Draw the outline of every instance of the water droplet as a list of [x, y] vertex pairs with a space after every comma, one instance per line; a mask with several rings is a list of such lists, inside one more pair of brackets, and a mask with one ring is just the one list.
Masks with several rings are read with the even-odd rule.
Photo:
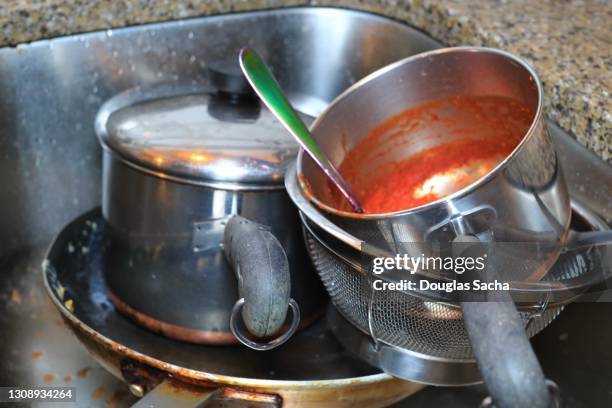
[[106, 33], [107, 37], [112, 37], [113, 34], [113, 30], [111, 29], [107, 29]]
[[190, 39], [190, 40], [194, 38], [194, 33], [190, 31], [188, 34], [188, 39]]
[[190, 64], [191, 63], [195, 63], [196, 59], [195, 55], [191, 55], [189, 59]]

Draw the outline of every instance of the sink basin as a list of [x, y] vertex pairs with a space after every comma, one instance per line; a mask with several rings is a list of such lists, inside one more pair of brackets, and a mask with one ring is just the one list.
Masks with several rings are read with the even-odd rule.
[[[110, 398], [124, 406], [132, 401], [124, 386], [96, 365], [58, 321], [58, 315], [46, 301], [38, 271], [44, 248], [65, 223], [100, 203], [100, 150], [93, 130], [94, 116], [103, 101], [128, 88], [165, 83], [200, 85], [207, 82], [204, 68], [207, 63], [233, 54], [242, 46], [249, 45], [262, 54], [299, 110], [317, 116], [339, 92], [369, 73], [398, 59], [442, 46], [421, 32], [392, 20], [362, 12], [325, 8], [301, 8], [236, 14], [126, 28], [60, 38], [0, 50], [0, 199], [0, 333], [15, 333], [0, 340], [0, 385], [76, 386], [86, 406], [105, 406]], [[612, 351], [603, 345], [612, 343], [612, 307], [608, 304], [571, 304], [554, 323], [533, 340], [547, 375], [559, 384], [570, 406], [612, 406]], [[610, 167], [588, 152], [555, 125], [549, 125], [558, 148], [572, 194], [608, 221], [612, 221], [611, 194]], [[397, 406], [476, 406], [486, 394], [483, 387], [442, 388], [429, 387]]]

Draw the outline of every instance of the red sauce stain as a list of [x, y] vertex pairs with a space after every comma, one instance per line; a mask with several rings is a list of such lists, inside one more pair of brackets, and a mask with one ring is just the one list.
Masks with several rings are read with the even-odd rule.
[[105, 393], [105, 391], [104, 387], [97, 387], [91, 395], [91, 399], [94, 400], [98, 400], [104, 397]]
[[88, 374], [91, 369], [90, 367], [85, 367], [77, 371], [77, 377], [82, 378], [86, 378]]
[[43, 352], [39, 351], [35, 351], [31, 353], [32, 359], [36, 359], [40, 358], [43, 354]]
[[48, 384], [54, 381], [56, 377], [52, 374], [46, 374], [43, 376], [43, 380], [45, 384]]
[[[411, 108], [386, 120], [376, 127], [349, 152], [338, 169], [359, 196], [366, 213], [380, 214], [410, 209], [430, 203], [459, 190], [481, 178], [512, 152], [528, 131], [534, 116], [533, 112], [513, 99], [496, 96], [451, 96]], [[330, 185], [334, 206], [345, 211], [353, 211], [345, 199]]]

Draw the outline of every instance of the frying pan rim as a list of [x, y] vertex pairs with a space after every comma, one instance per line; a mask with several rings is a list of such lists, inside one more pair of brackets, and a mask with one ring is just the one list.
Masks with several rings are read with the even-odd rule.
[[185, 378], [202, 381], [212, 382], [221, 386], [230, 386], [251, 387], [273, 389], [297, 390], [315, 387], [329, 389], [340, 388], [350, 385], [363, 385], [379, 383], [397, 379], [384, 373], [373, 374], [348, 378], [300, 381], [282, 380], [258, 379], [217, 374], [184, 367], [149, 356], [117, 342], [100, 333], [76, 317], [56, 296], [55, 292], [51, 287], [47, 275], [48, 269], [45, 265], [62, 232], [69, 228], [73, 223], [98, 211], [100, 207], [96, 207], [83, 213], [68, 223], [54, 238], [47, 248], [41, 270], [44, 285], [48, 295], [54, 305], [65, 319], [75, 328], [82, 332], [90, 339], [100, 344], [106, 348], [170, 374]]

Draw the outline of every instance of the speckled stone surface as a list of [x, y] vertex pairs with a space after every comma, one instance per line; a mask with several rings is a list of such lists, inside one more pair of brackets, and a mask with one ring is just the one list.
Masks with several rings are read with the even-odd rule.
[[127, 0], [123, 1], [99, 0], [4, 0], [0, 6], [0, 45], [14, 45], [39, 39], [95, 30], [213, 14], [297, 5], [329, 5], [369, 11], [402, 20], [427, 32], [447, 45], [483, 45], [504, 49], [521, 56], [537, 69], [545, 86], [548, 112], [551, 118], [599, 156], [612, 163], [612, 104], [610, 96], [612, 92], [612, 0], [542, 0], [538, 1], [518, 0], [475, 1], [461, 0], [340, 0], [332, 1], [292, 0], [288, 1], [272, 0]]

